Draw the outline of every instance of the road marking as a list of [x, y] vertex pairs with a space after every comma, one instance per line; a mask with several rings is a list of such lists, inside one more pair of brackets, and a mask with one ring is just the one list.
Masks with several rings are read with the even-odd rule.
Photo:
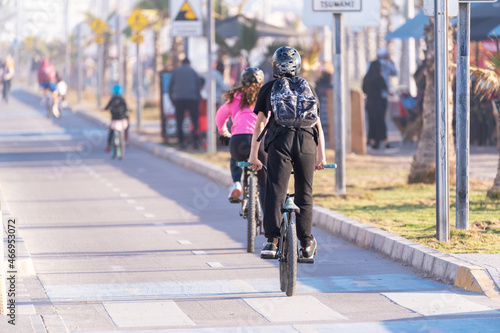
[[111, 183], [105, 183], [104, 185], [107, 187], [111, 187], [114, 185]]
[[344, 316], [328, 307], [312, 296], [306, 296], [284, 297], [266, 297], [244, 298], [243, 299], [248, 305], [271, 322], [275, 323], [309, 321], [332, 320], [348, 320]]
[[120, 196], [120, 197], [124, 198], [129, 197], [129, 195], [125, 193], [121, 193]]
[[146, 209], [142, 206], [137, 206], [136, 205], [135, 210], [140, 211], [144, 210]]
[[206, 252], [204, 251], [197, 251], [196, 250], [192, 251], [193, 254], [198, 255], [206, 255]]
[[104, 302], [103, 304], [106, 310], [113, 321], [118, 327], [147, 327], [170, 326], [195, 326], [195, 324], [177, 305], [174, 301], [148, 301], [144, 302], [134, 301], [128, 301], [126, 302]]
[[224, 267], [221, 263], [217, 262], [207, 262], [207, 265], [213, 268], [220, 268]]
[[[96, 300], [149, 298], [157, 298], [161, 297], [168, 298], [206, 296], [222, 296], [230, 294], [271, 293], [281, 294], [278, 277], [268, 279], [256, 279], [238, 280], [238, 284], [233, 280], [214, 280], [159, 282], [143, 283], [117, 284], [56, 285], [45, 285], [46, 292], [49, 298], [54, 301], [65, 300], [77, 300], [81, 301]], [[396, 275], [387, 274], [383, 275], [370, 275], [370, 279], [377, 280], [377, 285], [371, 288], [365, 287], [364, 292], [387, 292], [392, 291], [442, 289], [443, 285], [437, 282], [410, 275]], [[297, 294], [312, 293], [317, 292], [330, 293], [358, 292], [359, 288], [351, 284], [350, 290], [346, 281], [349, 277], [325, 276], [327, 277], [297, 278]], [[353, 276], [351, 280], [359, 280], [361, 276]], [[245, 288], [240, 282], [244, 281]], [[404, 281], [398, 283], [393, 281]]]
[[178, 240], [177, 242], [182, 245], [187, 245], [192, 244], [192, 242], [188, 240]]
[[129, 199], [125, 201], [129, 204], [135, 204], [136, 202], [137, 201], [133, 199]]
[[122, 271], [123, 269], [123, 267], [121, 266], [110, 266], [111, 270], [114, 271]]
[[165, 233], [173, 235], [171, 234], [178, 234], [178, 231], [174, 230], [165, 230]]
[[120, 190], [119, 188], [113, 188], [112, 191], [117, 192], [121, 191]]
[[156, 216], [153, 214], [147, 213], [142, 215], [144, 215], [144, 217], [149, 218], [153, 218]]
[[461, 315], [474, 313], [474, 315], [500, 315], [500, 312], [488, 307], [474, 303], [463, 297], [458, 294], [445, 291], [437, 291], [433, 292], [405, 292], [383, 293], [382, 294], [400, 306], [407, 308], [424, 316], [455, 315]]

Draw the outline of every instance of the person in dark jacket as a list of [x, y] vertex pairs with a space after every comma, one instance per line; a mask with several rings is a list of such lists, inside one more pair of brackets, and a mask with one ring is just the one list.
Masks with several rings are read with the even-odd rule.
[[376, 60], [371, 63], [367, 73], [364, 78], [362, 87], [363, 91], [366, 95], [366, 109], [368, 117], [368, 145], [377, 150], [382, 142], [388, 149], [389, 145], [387, 138], [387, 129], [385, 121], [385, 117], [387, 106], [387, 85], [382, 73], [380, 61]]
[[182, 66], [173, 71], [168, 89], [169, 96], [175, 108], [177, 132], [179, 147], [182, 149], [186, 148], [186, 143], [184, 138], [183, 125], [185, 111], [188, 110], [189, 112], [192, 124], [192, 128], [193, 148], [198, 150], [199, 146], [198, 130], [199, 124], [199, 106], [201, 98], [201, 79], [199, 76], [190, 65], [189, 59], [185, 58], [182, 63]]
[[[123, 95], [123, 87], [119, 85], [112, 86], [112, 96], [105, 108], [105, 110], [110, 110], [111, 114], [111, 122], [115, 121], [119, 121], [124, 125], [121, 127], [125, 127], [125, 140], [128, 140], [128, 124], [129, 118], [127, 114], [128, 110], [126, 102], [122, 95]], [[109, 152], [110, 148], [112, 133], [113, 130], [110, 125], [108, 136], [107, 145], [104, 152]]]

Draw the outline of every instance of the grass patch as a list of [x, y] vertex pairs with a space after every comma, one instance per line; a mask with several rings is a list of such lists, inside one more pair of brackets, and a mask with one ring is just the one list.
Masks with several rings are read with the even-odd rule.
[[[407, 184], [412, 157], [404, 157], [348, 155], [346, 159], [346, 178], [347, 194], [338, 196], [335, 192], [335, 171], [327, 170], [315, 173], [314, 184], [314, 203], [352, 218], [446, 253], [500, 253], [500, 201], [488, 199], [486, 193], [491, 184], [483, 181], [471, 181], [469, 188], [469, 216], [470, 230], [466, 231], [455, 229], [455, 187], [450, 186], [450, 218], [451, 230], [449, 243], [439, 242], [436, 238], [436, 200], [435, 185], [423, 184]], [[229, 152], [218, 152], [209, 154], [193, 154], [197, 157], [225, 168], [229, 168]], [[327, 150], [328, 161], [334, 161], [333, 151]], [[293, 183], [289, 187], [293, 192]]]

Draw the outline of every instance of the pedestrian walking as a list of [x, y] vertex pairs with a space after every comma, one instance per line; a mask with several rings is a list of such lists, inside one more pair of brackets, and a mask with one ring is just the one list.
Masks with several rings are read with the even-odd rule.
[[377, 60], [371, 63], [367, 73], [363, 80], [362, 89], [366, 96], [366, 100], [365, 104], [368, 117], [368, 146], [377, 150], [382, 142], [389, 149], [389, 144], [387, 138], [387, 129], [385, 120], [385, 116], [387, 107], [387, 85], [382, 75], [380, 62]]
[[192, 131], [191, 131], [193, 147], [195, 149], [199, 148], [198, 128], [199, 124], [199, 106], [201, 98], [201, 78], [190, 65], [189, 59], [185, 58], [182, 63], [182, 65], [173, 71], [168, 89], [169, 96], [175, 108], [177, 135], [180, 149], [186, 149], [186, 144], [183, 129], [183, 123], [186, 109], [189, 113], [192, 125]]
[[[230, 191], [228, 199], [233, 203], [238, 203], [242, 194], [242, 187], [240, 182], [242, 174], [242, 169], [238, 166], [237, 162], [247, 161], [249, 157], [253, 132], [254, 132], [257, 116], [253, 111], [258, 94], [264, 79], [264, 73], [260, 68], [254, 67], [247, 67], [241, 74], [241, 85], [227, 92], [226, 95], [227, 101], [217, 110], [216, 117], [216, 123], [218, 130], [221, 135], [221, 141], [228, 142], [231, 156], [230, 163], [230, 168], [233, 185]], [[264, 200], [266, 176], [263, 169], [258, 172], [258, 183], [262, 204]], [[266, 164], [267, 156], [262, 146], [258, 154], [259, 160]], [[230, 117], [232, 121], [231, 133], [227, 125]]]
[[2, 100], [6, 103], [8, 103], [11, 86], [15, 71], [15, 67], [14, 60], [9, 54], [0, 66], [1, 67], [0, 72], [1, 73], [0, 78], [2, 82]]
[[[276, 79], [264, 84], [260, 90], [254, 110], [257, 115], [257, 121], [253, 135], [249, 163], [253, 164], [252, 168], [259, 170], [263, 167], [258, 157], [260, 142], [259, 137], [266, 127], [267, 131], [264, 142], [264, 149], [268, 154], [266, 191], [264, 208], [265, 212], [263, 221], [267, 243], [261, 252], [261, 259], [271, 259], [276, 257], [277, 245], [280, 236], [281, 210], [285, 202], [288, 184], [292, 168], [294, 172], [295, 192], [294, 202], [300, 209], [296, 218], [297, 232], [303, 257], [312, 258], [318, 246], [312, 232], [313, 194], [313, 178], [315, 170], [321, 170], [326, 163], [324, 135], [319, 117], [318, 98], [308, 82], [298, 76], [301, 68], [301, 57], [297, 50], [287, 45], [276, 50], [272, 59], [273, 75]], [[273, 110], [267, 120], [269, 110]]]

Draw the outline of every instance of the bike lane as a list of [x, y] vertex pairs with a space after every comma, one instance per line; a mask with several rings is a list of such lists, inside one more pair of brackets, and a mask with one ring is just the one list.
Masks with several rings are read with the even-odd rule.
[[260, 260], [258, 253], [265, 238], [256, 237], [256, 254], [246, 254], [246, 223], [238, 214], [239, 206], [227, 204], [227, 190], [211, 180], [133, 147], [128, 147], [124, 161], [113, 161], [103, 152], [106, 131], [70, 113], [64, 113], [60, 120], [47, 120], [33, 96], [16, 89], [10, 105], [0, 111], [0, 177], [3, 194], [10, 213], [18, 219], [19, 234], [23, 239], [34, 269], [21, 277], [26, 289], [28, 312], [40, 316], [49, 331], [96, 332], [177, 330], [199, 332], [268, 331], [417, 332], [439, 330], [446, 332], [492, 332], [500, 326], [499, 304], [483, 296], [470, 293], [427, 279], [410, 268], [358, 247], [316, 228], [314, 232], [319, 244], [315, 265], [299, 265], [297, 296], [287, 297], [279, 291], [277, 262]]

